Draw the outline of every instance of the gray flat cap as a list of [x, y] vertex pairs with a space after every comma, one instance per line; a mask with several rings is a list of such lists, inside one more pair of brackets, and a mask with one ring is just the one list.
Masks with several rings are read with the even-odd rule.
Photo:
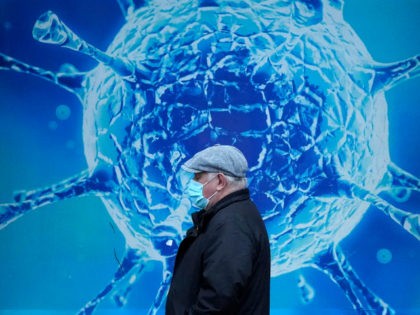
[[181, 166], [185, 171], [195, 173], [205, 172], [216, 173], [222, 173], [226, 175], [241, 178], [246, 177], [246, 173], [248, 170], [248, 164], [246, 159], [242, 152], [235, 147], [227, 145], [214, 145], [197, 153], [190, 159]]

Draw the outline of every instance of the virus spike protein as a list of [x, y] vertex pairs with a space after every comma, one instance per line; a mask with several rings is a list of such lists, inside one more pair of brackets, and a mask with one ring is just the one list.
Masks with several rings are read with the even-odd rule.
[[83, 82], [85, 78], [85, 73], [56, 73], [37, 67], [29, 65], [16, 59], [0, 53], [0, 70], [9, 70], [13, 71], [32, 75], [36, 76], [53, 83], [75, 94], [80, 98], [84, 91], [83, 86]]
[[78, 175], [46, 188], [22, 192], [15, 195], [15, 202], [7, 204], [0, 204], [0, 230], [2, 229], [28, 211], [62, 200], [82, 196], [87, 195], [93, 192], [97, 194], [97, 190], [91, 181], [87, 171], [84, 171]]
[[[93, 299], [86, 303], [84, 307], [79, 311], [78, 315], [85, 315], [92, 314], [97, 306], [109, 293], [114, 291], [117, 285], [120, 285], [123, 280], [127, 280], [129, 283], [125, 290], [124, 294], [120, 295], [120, 298], [116, 301], [118, 305], [123, 306], [125, 303], [125, 296], [129, 291], [129, 289], [132, 283], [131, 278], [136, 276], [134, 274], [142, 274], [145, 265], [141, 258], [141, 254], [139, 254], [136, 250], [128, 248], [126, 252], [125, 256], [113, 278], [107, 286]], [[117, 295], [121, 288], [119, 288], [118, 292], [113, 292]]]
[[403, 210], [399, 209], [391, 204], [380, 197], [357, 185], [351, 185], [352, 194], [356, 197], [368, 202], [374, 206], [382, 211], [396, 222], [417, 239], [420, 240], [420, 214], [411, 213]]
[[396, 165], [392, 163], [388, 166], [388, 169], [381, 183], [377, 190], [386, 192], [392, 196], [396, 200], [400, 202], [406, 201], [410, 196], [412, 191], [420, 192], [420, 179], [413, 175], [403, 170]]
[[128, 19], [129, 16], [133, 13], [135, 9], [135, 5], [133, 0], [117, 0], [118, 3], [122, 11], [125, 18]]
[[33, 29], [33, 37], [40, 42], [58, 45], [87, 55], [108, 66], [125, 79], [129, 81], [137, 82], [136, 73], [137, 71], [134, 63], [121, 58], [110, 56], [85, 41], [78, 36], [59, 19], [57, 15], [50, 11], [48, 11], [41, 15], [36, 22]]
[[349, 263], [344, 254], [339, 246], [333, 246], [314, 261], [316, 267], [329, 276], [331, 280], [341, 287], [359, 314], [377, 314], [390, 315], [395, 314], [395, 311], [387, 304], [368, 289], [362, 282]]
[[375, 74], [372, 88], [372, 92], [375, 93], [381, 91], [385, 91], [390, 89], [400, 83], [420, 75], [420, 57], [418, 54], [417, 56], [401, 61], [389, 64], [381, 65], [377, 65], [373, 67]]

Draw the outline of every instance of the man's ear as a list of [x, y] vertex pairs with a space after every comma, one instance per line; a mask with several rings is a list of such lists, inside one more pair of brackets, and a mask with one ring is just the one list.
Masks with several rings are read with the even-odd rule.
[[222, 190], [224, 188], [228, 185], [228, 183], [227, 179], [225, 175], [221, 173], [218, 173], [217, 175], [218, 179], [218, 183], [217, 188], [218, 190]]

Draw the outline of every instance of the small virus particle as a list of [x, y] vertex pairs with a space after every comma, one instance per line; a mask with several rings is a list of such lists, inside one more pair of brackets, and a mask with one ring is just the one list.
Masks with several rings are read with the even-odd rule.
[[71, 149], [72, 150], [76, 148], [76, 146], [75, 141], [71, 140], [68, 140], [66, 143], [66, 147], [67, 149]]
[[379, 263], [383, 264], [387, 264], [391, 262], [393, 257], [392, 256], [392, 252], [388, 249], [384, 248], [377, 250], [376, 258]]
[[56, 130], [58, 128], [58, 124], [57, 121], [49, 121], [48, 124], [48, 128], [51, 130]]
[[[249, 181], [252, 197], [259, 206], [270, 236], [273, 278], [304, 267], [314, 267], [325, 273], [341, 287], [356, 311], [364, 315], [368, 309], [380, 314], [393, 314], [393, 309], [367, 288], [358, 277], [338, 245], [358, 224], [370, 206], [380, 210], [416, 238], [420, 240], [420, 216], [398, 208], [380, 197], [380, 193], [400, 191], [420, 191], [420, 180], [392, 163], [389, 152], [387, 106], [384, 91], [419, 74], [420, 56], [388, 64], [379, 64], [373, 60], [362, 42], [343, 18], [343, 0], [192, 1], [188, 0], [148, 1], [137, 6], [131, 1], [120, 0], [120, 5], [125, 16], [125, 23], [105, 52], [98, 49], [78, 36], [51, 11], [41, 15], [34, 25], [33, 35], [38, 41], [70, 49], [99, 61], [98, 66], [84, 74], [69, 66], [57, 73], [34, 67], [0, 53], [0, 68], [35, 75], [50, 81], [75, 94], [83, 105], [83, 138], [87, 169], [50, 187], [17, 193], [13, 202], [0, 205], [0, 229], [29, 211], [60, 200], [94, 194], [101, 198], [115, 224], [125, 237], [127, 250], [114, 277], [104, 289], [81, 309], [80, 314], [90, 314], [111, 291], [118, 305], [123, 306], [134, 282], [139, 279], [149, 261], [158, 261], [163, 265], [162, 280], [148, 314], [156, 314], [164, 302], [171, 278], [171, 271], [178, 246], [190, 223], [190, 205], [182, 191], [180, 168], [185, 159], [204, 147], [218, 143], [236, 145], [246, 154], [250, 164]], [[310, 301], [314, 294], [302, 279], [301, 285], [306, 300]]]
[[55, 112], [57, 119], [62, 120], [68, 120], [71, 115], [71, 110], [69, 106], [61, 104], [62, 105], [57, 106], [57, 107]]
[[10, 31], [13, 27], [12, 23], [8, 21], [5, 21], [2, 26], [3, 26], [3, 29], [7, 31]]

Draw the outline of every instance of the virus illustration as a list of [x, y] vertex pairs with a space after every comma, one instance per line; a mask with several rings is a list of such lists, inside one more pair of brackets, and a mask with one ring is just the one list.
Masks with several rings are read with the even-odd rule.
[[106, 51], [100, 51], [79, 37], [52, 12], [44, 13], [35, 24], [32, 35], [39, 41], [71, 49], [97, 59], [99, 65], [87, 73], [67, 72], [55, 73], [29, 65], [5, 55], [0, 55], [0, 68], [39, 76], [76, 94], [83, 105], [83, 140], [88, 169], [73, 177], [46, 188], [17, 193], [14, 201], [0, 205], [0, 229], [29, 211], [57, 201], [91, 194], [100, 197], [126, 241], [126, 255], [108, 286], [81, 309], [80, 313], [89, 314], [111, 292], [120, 306], [124, 305], [133, 283], [150, 261], [162, 262], [163, 268], [162, 281], [148, 314], [156, 314], [163, 303], [170, 283], [172, 266], [178, 245], [190, 224], [190, 205], [182, 193], [181, 164], [201, 148], [218, 143], [235, 145], [245, 153], [250, 164], [249, 183], [252, 196], [262, 212], [270, 237], [272, 256], [272, 276], [276, 277], [304, 267], [314, 267], [325, 273], [342, 288], [355, 310], [361, 313], [393, 314], [393, 309], [365, 286], [353, 270], [338, 244], [359, 224], [370, 205], [381, 210], [416, 238], [420, 239], [419, 216], [397, 208], [380, 197], [382, 192], [420, 191], [420, 181], [392, 163], [389, 154], [387, 104], [383, 92], [419, 73], [420, 56], [390, 64], [380, 64], [373, 61], [364, 45], [343, 18], [343, 0], [282, 0], [242, 1], [202, 0], [152, 1], [136, 6], [132, 0], [119, 2], [127, 21]]

